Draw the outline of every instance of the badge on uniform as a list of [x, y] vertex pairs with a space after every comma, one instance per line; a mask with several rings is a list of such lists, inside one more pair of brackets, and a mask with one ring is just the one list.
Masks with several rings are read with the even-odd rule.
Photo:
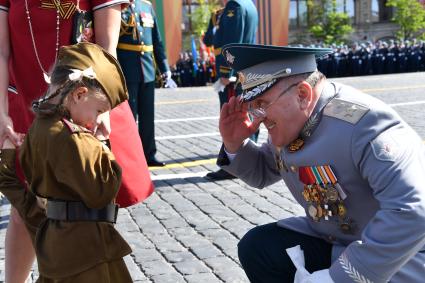
[[347, 210], [343, 202], [347, 196], [340, 185], [338, 184], [337, 179], [330, 165], [325, 165], [321, 166], [308, 166], [299, 168], [299, 179], [304, 185], [303, 191], [302, 193], [303, 197], [308, 204], [307, 211], [308, 215], [315, 221], [325, 220], [329, 220], [329, 217], [338, 217], [338, 223], [340, 230], [344, 233], [352, 233], [355, 226], [353, 220], [347, 217]]
[[154, 20], [152, 14], [143, 12], [140, 15], [141, 20], [143, 27], [153, 27], [154, 25]]
[[276, 147], [275, 153], [275, 157], [276, 167], [279, 172], [280, 172], [284, 169], [287, 173], [288, 171], [288, 169], [286, 165], [281, 156], [281, 149], [280, 147]]
[[288, 145], [288, 151], [292, 153], [297, 151], [301, 149], [304, 145], [304, 140], [300, 138], [297, 138], [297, 139]]
[[77, 6], [72, 2], [62, 2], [58, 0], [42, 0], [41, 3], [41, 8], [44, 9], [53, 9], [58, 11], [61, 18], [65, 20], [71, 18], [77, 9]]

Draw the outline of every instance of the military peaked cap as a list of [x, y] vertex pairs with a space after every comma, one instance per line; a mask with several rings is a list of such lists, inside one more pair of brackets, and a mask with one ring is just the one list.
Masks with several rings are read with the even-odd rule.
[[109, 100], [112, 108], [116, 107], [119, 104], [128, 99], [128, 93], [124, 75], [118, 62], [111, 54], [96, 44], [86, 42], [82, 42], [74, 45], [64, 46], [59, 49], [58, 56], [55, 67], [65, 67], [71, 70], [79, 70], [84, 73], [87, 70], [92, 69], [90, 74], [101, 86]]
[[315, 60], [333, 52], [333, 49], [323, 48], [308, 48], [247, 44], [227, 44], [222, 49], [222, 54], [231, 68], [238, 72], [239, 81], [241, 84], [243, 92], [241, 98], [244, 102], [253, 100], [269, 89], [281, 78], [314, 71], [318, 68]]

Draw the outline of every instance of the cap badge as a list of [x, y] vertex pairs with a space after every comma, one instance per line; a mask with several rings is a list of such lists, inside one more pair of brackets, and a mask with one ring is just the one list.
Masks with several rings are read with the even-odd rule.
[[233, 64], [234, 62], [235, 56], [233, 56], [227, 49], [226, 51], [226, 59], [228, 63]]

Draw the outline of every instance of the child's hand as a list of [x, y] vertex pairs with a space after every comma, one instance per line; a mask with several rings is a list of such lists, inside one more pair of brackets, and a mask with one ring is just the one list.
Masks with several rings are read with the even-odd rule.
[[109, 139], [110, 131], [111, 133], [110, 121], [109, 112], [106, 112], [98, 116], [98, 125], [96, 129], [94, 134], [96, 138], [100, 140], [104, 140]]
[[8, 138], [4, 140], [2, 149], [14, 149], [15, 147], [15, 145], [11, 142], [12, 141]]
[[13, 149], [21, 146], [25, 137], [25, 135], [20, 133], [16, 133], [17, 136], [16, 145], [14, 144], [10, 138], [6, 138], [3, 143], [2, 149]]

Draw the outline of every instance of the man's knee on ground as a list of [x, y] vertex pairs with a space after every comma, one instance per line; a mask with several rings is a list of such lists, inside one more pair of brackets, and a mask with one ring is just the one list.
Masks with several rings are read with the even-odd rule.
[[255, 260], [259, 258], [258, 255], [259, 250], [258, 247], [262, 246], [261, 242], [265, 239], [261, 237], [258, 232], [258, 227], [255, 227], [246, 233], [239, 242], [238, 245], [238, 256], [240, 261], [242, 265], [245, 265], [246, 263], [250, 263]]

